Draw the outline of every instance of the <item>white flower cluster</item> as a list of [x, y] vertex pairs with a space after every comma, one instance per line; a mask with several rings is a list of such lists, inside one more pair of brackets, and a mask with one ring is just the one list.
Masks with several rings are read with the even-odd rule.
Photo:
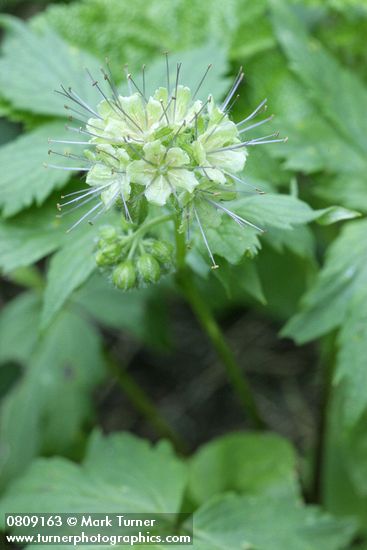
[[243, 168], [246, 158], [246, 149], [233, 150], [232, 147], [240, 143], [239, 131], [234, 123], [229, 120], [228, 115], [216, 106], [212, 97], [205, 102], [193, 100], [189, 87], [179, 86], [171, 93], [165, 88], [158, 88], [150, 99], [137, 92], [127, 97], [117, 96], [116, 101], [103, 100], [97, 108], [98, 116], [88, 120], [87, 129], [92, 135], [91, 142], [96, 146], [94, 154], [89, 157], [94, 163], [87, 176], [87, 185], [102, 189], [109, 180], [110, 184], [101, 196], [106, 207], [110, 208], [120, 196], [127, 203], [131, 194], [131, 183], [143, 186], [146, 199], [150, 202], [159, 205], [165, 205], [172, 194], [175, 198], [182, 192], [193, 193], [196, 188], [211, 181], [223, 184], [228, 180], [227, 172], [239, 173]]
[[87, 166], [69, 167], [48, 165], [55, 168], [86, 172], [87, 189], [66, 195], [68, 200], [57, 207], [73, 204], [72, 209], [97, 199], [97, 203], [74, 224], [71, 229], [87, 218], [91, 221], [96, 217], [116, 205], [124, 209], [126, 220], [131, 221], [129, 206], [134, 202], [144, 200], [155, 205], [193, 212], [207, 245], [195, 206], [196, 199], [204, 199], [218, 209], [229, 214], [238, 223], [245, 222], [222, 205], [229, 191], [231, 197], [237, 193], [236, 184], [243, 183], [239, 175], [245, 166], [248, 146], [280, 141], [275, 134], [245, 141], [240, 140], [244, 133], [267, 122], [271, 116], [256, 123], [249, 122], [266, 106], [264, 101], [246, 118], [237, 124], [230, 120], [229, 111], [236, 98], [235, 93], [243, 78], [242, 68], [222, 105], [218, 106], [211, 95], [205, 100], [198, 99], [197, 95], [209, 70], [209, 66], [194, 92], [179, 83], [180, 64], [179, 63], [174, 86], [170, 86], [168, 70], [166, 87], [159, 87], [150, 97], [146, 96], [144, 72], [142, 90], [138, 87], [132, 77], [128, 75], [131, 94], [127, 96], [120, 95], [110, 75], [104, 72], [104, 77], [110, 87], [110, 96], [106, 95], [98, 83], [91, 77], [102, 98], [101, 102], [94, 109], [71, 89], [62, 88], [61, 94], [74, 104], [65, 107], [73, 113], [83, 117], [84, 127], [68, 129], [87, 136], [86, 141], [69, 141], [49, 140], [55, 143], [88, 145], [83, 157], [66, 153], [69, 158], [82, 160]]

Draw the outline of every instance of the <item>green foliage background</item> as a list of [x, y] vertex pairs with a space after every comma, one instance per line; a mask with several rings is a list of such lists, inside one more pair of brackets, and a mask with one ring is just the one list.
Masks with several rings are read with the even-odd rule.
[[[183, 509], [194, 514], [195, 549], [326, 550], [367, 548], [367, 224], [367, 64], [367, 4], [356, 0], [206, 0], [84, 0], [67, 3], [22, 3], [2, 0], [0, 22], [3, 32], [0, 60], [0, 264], [2, 279], [0, 326], [0, 511], [59, 511], [178, 512]], [[300, 456], [289, 441], [273, 433], [244, 431], [219, 437], [186, 456], [175, 451], [164, 441], [154, 446], [130, 433], [102, 436], [96, 421], [94, 392], [117, 372], [111, 366], [110, 333], [121, 330], [136, 346], [153, 350], [169, 348], [168, 329], [170, 322], [164, 302], [182, 299], [170, 277], [156, 287], [124, 294], [113, 289], [96, 272], [92, 249], [98, 227], [83, 226], [70, 237], [64, 231], [72, 222], [56, 222], [54, 209], [61, 188], [73, 190], [79, 184], [67, 172], [45, 171], [42, 166], [47, 156], [47, 137], [66, 136], [63, 104], [52, 91], [62, 83], [73, 85], [84, 98], [97, 102], [83, 70], [85, 66], [96, 71], [108, 56], [116, 79], [122, 81], [125, 62], [134, 73], [145, 63], [152, 83], [159, 79], [162, 50], [168, 50], [187, 67], [187, 84], [196, 83], [207, 63], [215, 63], [208, 89], [221, 99], [239, 65], [245, 66], [246, 81], [232, 116], [241, 121], [265, 96], [276, 117], [270, 127], [289, 137], [287, 143], [252, 150], [245, 171], [246, 179], [268, 194], [240, 200], [241, 214], [268, 230], [263, 238], [223, 220], [219, 231], [215, 220], [208, 220], [208, 238], [214, 253], [220, 258], [221, 269], [212, 274], [200, 254], [193, 251], [188, 258], [197, 286], [219, 321], [231, 310], [264, 315], [299, 346], [315, 341], [319, 360], [313, 366], [325, 397], [316, 442]], [[118, 376], [126, 392], [136, 398], [140, 391], [117, 365]], [[91, 489], [91, 480], [101, 488], [98, 499]], [[33, 15], [25, 22], [19, 17]]]

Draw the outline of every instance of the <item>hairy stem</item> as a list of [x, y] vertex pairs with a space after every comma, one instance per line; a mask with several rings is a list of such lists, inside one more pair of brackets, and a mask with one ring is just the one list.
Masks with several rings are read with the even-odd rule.
[[264, 427], [264, 423], [261, 418], [249, 383], [245, 375], [239, 366], [233, 353], [228, 345], [220, 328], [210, 309], [205, 301], [196, 287], [190, 270], [185, 265], [185, 240], [183, 234], [179, 232], [176, 223], [176, 243], [177, 265], [178, 269], [177, 276], [177, 282], [203, 329], [211, 341], [226, 370], [227, 376], [235, 391], [243, 408], [255, 427], [260, 429]]
[[177, 434], [161, 414], [149, 397], [135, 381], [125, 368], [121, 368], [110, 354], [106, 354], [107, 366], [125, 394], [126, 394], [134, 406], [142, 415], [154, 428], [157, 434], [162, 437], [169, 439], [177, 451], [181, 453], [186, 453], [187, 449], [186, 445], [179, 434]]

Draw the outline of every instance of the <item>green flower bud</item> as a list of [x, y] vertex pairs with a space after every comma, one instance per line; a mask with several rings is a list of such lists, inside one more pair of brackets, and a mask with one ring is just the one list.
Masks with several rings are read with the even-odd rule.
[[100, 237], [107, 242], [112, 242], [116, 240], [118, 236], [118, 234], [116, 228], [110, 225], [107, 225], [102, 227], [99, 231]]
[[148, 254], [143, 254], [137, 259], [136, 266], [139, 277], [143, 282], [148, 283], [155, 283], [159, 280], [161, 273], [160, 267], [158, 262], [152, 255]]
[[128, 290], [134, 288], [136, 284], [136, 276], [135, 269], [133, 263], [129, 260], [124, 261], [126, 262], [121, 263], [113, 270], [112, 277], [113, 282], [116, 287], [122, 290]]
[[149, 248], [150, 253], [154, 256], [154, 258], [164, 265], [171, 265], [172, 263], [173, 246], [169, 242], [163, 241], [153, 240]]
[[121, 254], [121, 249], [117, 243], [110, 244], [104, 244], [102, 248], [97, 252], [96, 257], [96, 262], [98, 266], [102, 267], [110, 265], [116, 264], [120, 258]]

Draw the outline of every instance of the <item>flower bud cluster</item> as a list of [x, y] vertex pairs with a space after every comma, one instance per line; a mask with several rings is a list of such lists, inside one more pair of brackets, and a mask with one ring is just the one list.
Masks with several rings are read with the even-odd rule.
[[134, 288], [156, 283], [160, 280], [161, 276], [172, 270], [173, 266], [173, 248], [171, 244], [165, 241], [146, 236], [132, 225], [123, 221], [123, 227], [119, 230], [115, 227], [110, 225], [102, 227], [97, 245], [96, 262], [98, 266], [106, 271], [110, 272], [113, 284], [118, 288], [126, 291]]

